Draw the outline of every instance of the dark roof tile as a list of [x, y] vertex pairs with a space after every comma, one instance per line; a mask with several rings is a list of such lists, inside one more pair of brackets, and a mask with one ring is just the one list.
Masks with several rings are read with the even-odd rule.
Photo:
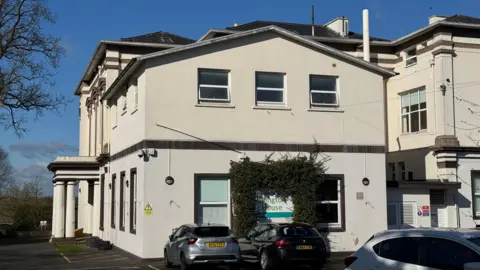
[[480, 24], [480, 18], [473, 17], [464, 15], [457, 14], [446, 18], [445, 21], [463, 23], [476, 24]]
[[[248, 23], [236, 26], [237, 27], [228, 27], [225, 29], [231, 30], [244, 31], [258, 28], [267, 26], [274, 25], [301, 35], [311, 35], [312, 27], [310, 24], [303, 24], [282, 22], [264, 21], [255, 21]], [[323, 25], [315, 25], [315, 37], [323, 37], [342, 38], [340, 34], [334, 31]], [[349, 32], [349, 36], [343, 37], [344, 38], [362, 39], [363, 35], [353, 32]], [[370, 36], [371, 41], [389, 41], [389, 40]]]
[[158, 31], [160, 32], [156, 32], [142, 35], [138, 36], [123, 38], [119, 39], [122, 41], [138, 42], [147, 43], [174, 44], [176, 44], [183, 45], [190, 44], [195, 42], [195, 40], [163, 31]]

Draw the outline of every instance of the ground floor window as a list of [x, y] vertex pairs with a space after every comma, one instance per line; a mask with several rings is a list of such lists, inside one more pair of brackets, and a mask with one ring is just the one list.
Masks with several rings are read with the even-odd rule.
[[131, 168], [130, 175], [130, 232], [132, 233], [136, 233], [137, 212], [137, 173], [136, 168], [132, 169]]
[[119, 224], [119, 229], [123, 231], [125, 230], [125, 215], [126, 217], [125, 208], [125, 198], [124, 194], [125, 190], [125, 181], [126, 176], [125, 171], [124, 171], [120, 173], [120, 193], [119, 198], [120, 196], [119, 213], [119, 220], [120, 226]]
[[111, 228], [115, 228], [115, 209], [116, 211], [115, 206], [116, 201], [115, 198], [115, 190], [116, 178], [116, 174], [113, 174], [112, 177], [111, 182], [112, 180], [111, 184], [110, 189], [111, 187]]
[[195, 221], [199, 223], [211, 223], [224, 224], [230, 226], [230, 185], [228, 177], [225, 175], [197, 175], [195, 181], [195, 196], [196, 206]]
[[416, 203], [412, 202], [390, 202], [387, 206], [387, 220], [389, 229], [402, 228], [417, 227], [416, 214], [417, 209], [416, 208]]
[[344, 214], [344, 191], [343, 178], [337, 177], [339, 178], [328, 178], [319, 185], [316, 190], [316, 210], [317, 218], [320, 222], [316, 226], [320, 228], [339, 229], [345, 229]]
[[474, 216], [476, 218], [480, 218], [480, 171], [472, 171], [471, 179], [472, 185], [472, 200]]

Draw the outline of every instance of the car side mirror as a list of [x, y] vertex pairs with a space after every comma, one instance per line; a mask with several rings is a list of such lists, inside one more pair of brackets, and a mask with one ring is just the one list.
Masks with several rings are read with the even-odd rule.
[[173, 239], [173, 235], [170, 235], [169, 238], [171, 242]]

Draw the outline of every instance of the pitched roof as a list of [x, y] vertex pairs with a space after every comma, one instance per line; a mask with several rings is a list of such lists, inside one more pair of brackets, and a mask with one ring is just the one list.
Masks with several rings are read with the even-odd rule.
[[445, 17], [445, 21], [462, 23], [475, 24], [480, 24], [480, 18], [473, 17], [464, 15], [457, 14], [446, 18]]
[[[227, 27], [226, 29], [230, 30], [243, 31], [250, 30], [272, 25], [280, 27], [300, 35], [311, 36], [312, 32], [312, 24], [304, 24], [283, 22], [265, 21], [258, 20], [244, 24], [239, 25], [235, 27]], [[341, 36], [340, 34], [329, 28], [323, 25], [314, 25], [315, 32], [314, 36], [319, 37], [344, 38], [362, 39], [364, 35], [354, 32], [350, 31], [346, 37]], [[388, 41], [390, 40], [375, 37], [371, 36], [369, 40], [376, 41]]]
[[189, 38], [163, 31], [157, 31], [159, 32], [155, 32], [133, 37], [121, 38], [120, 41], [140, 42], [145, 43], [152, 43], [171, 44], [175, 44], [184, 45], [193, 43], [196, 41]]
[[317, 42], [292, 32], [276, 26], [268, 26], [260, 28], [236, 33], [227, 36], [215, 38], [195, 43], [161, 51], [133, 58], [122, 71], [102, 97], [102, 99], [109, 99], [115, 92], [120, 84], [121, 86], [127, 78], [129, 78], [130, 74], [136, 70], [143, 61], [163, 56], [181, 52], [230, 40], [249, 36], [267, 32], [274, 32], [282, 36], [287, 37], [296, 41], [323, 52], [337, 57], [362, 67], [376, 73], [387, 77], [396, 75], [396, 73], [388, 69], [379, 66], [338, 50], [329, 46]]

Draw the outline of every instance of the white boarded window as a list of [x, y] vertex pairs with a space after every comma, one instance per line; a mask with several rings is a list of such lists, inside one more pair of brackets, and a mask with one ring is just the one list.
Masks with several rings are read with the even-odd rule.
[[424, 87], [401, 95], [401, 117], [402, 133], [409, 133], [416, 132], [427, 129], [427, 111], [426, 92]]
[[285, 74], [281, 73], [265, 72], [256, 72], [256, 104], [285, 104]]
[[199, 69], [198, 76], [198, 98], [199, 102], [230, 102], [229, 79], [229, 71], [224, 70], [210, 69]]
[[229, 179], [216, 179], [202, 178], [198, 179], [197, 188], [198, 188], [197, 193], [198, 200], [197, 205], [197, 222], [202, 223], [212, 223], [223, 224], [229, 226], [230, 220], [229, 202], [230, 198], [229, 193]]
[[339, 104], [338, 94], [337, 87], [337, 83], [338, 77], [329, 76], [315, 75], [310, 75], [310, 102], [311, 106], [338, 106]]

